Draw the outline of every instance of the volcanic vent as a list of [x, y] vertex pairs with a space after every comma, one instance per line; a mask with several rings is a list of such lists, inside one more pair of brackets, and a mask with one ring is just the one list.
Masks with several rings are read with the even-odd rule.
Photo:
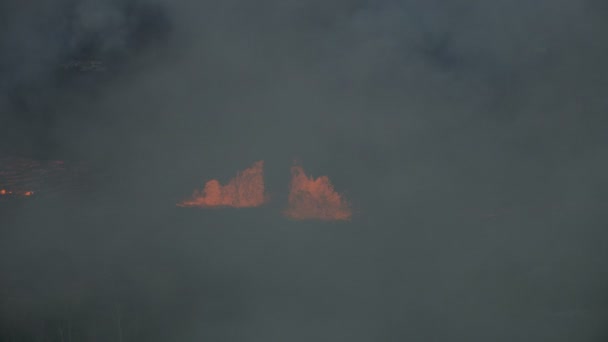
[[283, 214], [289, 218], [299, 220], [311, 219], [324, 220], [350, 220], [352, 216], [352, 212], [349, 205], [342, 196], [334, 190], [333, 186], [327, 176], [322, 176], [315, 179], [306, 175], [302, 167], [298, 165], [294, 165], [291, 169], [292, 177], [290, 187], [290, 192], [288, 198], [288, 207]]
[[203, 191], [195, 190], [191, 198], [178, 203], [177, 206], [184, 207], [216, 208], [227, 207], [241, 208], [250, 207], [256, 207], [260, 206], [266, 202], [267, 197], [264, 191], [264, 184], [263, 171], [264, 161], [258, 161], [250, 167], [239, 173], [225, 185], [221, 185], [219, 181], [215, 179], [208, 181], [205, 185]]

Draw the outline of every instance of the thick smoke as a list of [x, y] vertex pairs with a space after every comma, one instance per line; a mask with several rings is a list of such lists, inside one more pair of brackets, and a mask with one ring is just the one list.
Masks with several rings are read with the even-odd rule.
[[112, 76], [122, 72], [121, 68], [149, 48], [167, 39], [171, 28], [169, 18], [160, 5], [130, 1], [83, 1], [63, 0], [50, 3], [41, 2], [25, 3], [10, 0], [2, 4], [3, 28], [0, 32], [0, 74], [2, 78], [0, 85], [1, 124], [4, 129], [2, 136], [2, 150], [16, 150], [21, 153], [42, 156], [61, 153], [60, 138], [54, 129], [64, 121], [83, 123], [91, 119], [87, 112], [72, 110], [73, 103], [90, 102]]
[[[606, 338], [606, 205], [608, 89], [607, 7], [600, 1], [388, 1], [125, 1], [3, 1], [0, 7], [0, 153], [40, 159], [68, 159], [85, 162], [96, 172], [80, 201], [70, 197], [7, 204], [0, 208], [0, 340], [183, 340], [277, 341], [348, 340], [591, 341]], [[299, 158], [311, 175], [328, 175], [335, 189], [351, 201], [356, 215], [350, 223], [290, 222], [280, 216], [287, 202], [291, 162]], [[209, 178], [225, 184], [244, 164], [264, 159], [265, 185], [273, 200], [262, 209], [203, 212], [174, 207], [176, 203]]]

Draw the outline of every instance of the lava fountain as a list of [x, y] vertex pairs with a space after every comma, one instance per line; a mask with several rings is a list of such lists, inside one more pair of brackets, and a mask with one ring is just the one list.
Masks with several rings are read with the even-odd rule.
[[219, 181], [215, 179], [208, 181], [205, 185], [203, 191], [195, 190], [191, 198], [178, 203], [177, 206], [184, 207], [218, 208], [225, 207], [243, 208], [248, 207], [259, 207], [267, 201], [267, 197], [264, 192], [263, 161], [258, 161], [250, 167], [239, 173], [225, 185], [221, 185]]
[[322, 176], [315, 179], [306, 175], [302, 167], [298, 165], [294, 165], [291, 169], [292, 177], [290, 187], [290, 192], [288, 198], [288, 207], [284, 212], [285, 216], [292, 219], [301, 220], [311, 219], [324, 220], [350, 220], [352, 216], [352, 212], [349, 205], [341, 195], [335, 191], [332, 184], [327, 176]]

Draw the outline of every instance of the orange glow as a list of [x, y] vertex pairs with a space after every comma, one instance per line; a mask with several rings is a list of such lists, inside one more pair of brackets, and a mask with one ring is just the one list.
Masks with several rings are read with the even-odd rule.
[[34, 193], [34, 191], [25, 191], [19, 192], [19, 191], [15, 193], [12, 191], [11, 191], [4, 189], [0, 189], [0, 196], [11, 195], [22, 196], [29, 197], [33, 195]]
[[202, 191], [195, 190], [191, 198], [178, 203], [177, 206], [184, 207], [195, 207], [208, 208], [231, 207], [239, 208], [250, 207], [256, 207], [266, 203], [267, 197], [264, 192], [263, 161], [258, 161], [249, 168], [237, 174], [235, 178], [231, 179], [227, 185], [223, 186], [217, 180], [213, 179], [207, 182]]
[[80, 163], [69, 163], [59, 160], [42, 161], [28, 158], [7, 156], [0, 155], [0, 196], [4, 199], [30, 198], [42, 193], [45, 196], [57, 194], [67, 194], [77, 190], [77, 186], [82, 185], [73, 181], [81, 178], [86, 172], [85, 165]]
[[292, 177], [288, 202], [288, 208], [284, 213], [287, 217], [298, 220], [312, 219], [325, 220], [350, 220], [352, 216], [352, 212], [349, 205], [339, 193], [335, 192], [332, 184], [327, 176], [322, 176], [315, 179], [307, 176], [301, 166], [295, 165], [291, 169]]

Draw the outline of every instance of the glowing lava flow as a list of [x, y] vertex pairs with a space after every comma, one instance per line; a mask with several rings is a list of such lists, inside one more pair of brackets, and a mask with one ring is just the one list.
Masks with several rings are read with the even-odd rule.
[[11, 199], [37, 196], [39, 192], [45, 195], [64, 193], [73, 190], [71, 185], [77, 185], [74, 181], [80, 168], [77, 164], [72, 164], [68, 167], [63, 161], [41, 161], [28, 158], [22, 158], [6, 156], [0, 156], [0, 199]]
[[323, 176], [315, 179], [307, 176], [301, 166], [295, 165], [291, 168], [292, 177], [289, 196], [288, 198], [289, 204], [287, 209], [284, 213], [287, 217], [298, 220], [312, 219], [325, 220], [350, 220], [352, 216], [351, 210], [348, 204], [342, 197], [342, 196], [334, 191], [333, 186], [327, 176]]
[[191, 198], [178, 203], [177, 206], [184, 207], [197, 207], [208, 208], [231, 207], [239, 208], [260, 206], [266, 202], [267, 198], [264, 192], [263, 165], [263, 161], [258, 161], [251, 167], [241, 172], [224, 187], [215, 179], [208, 181], [202, 191], [195, 190]]

